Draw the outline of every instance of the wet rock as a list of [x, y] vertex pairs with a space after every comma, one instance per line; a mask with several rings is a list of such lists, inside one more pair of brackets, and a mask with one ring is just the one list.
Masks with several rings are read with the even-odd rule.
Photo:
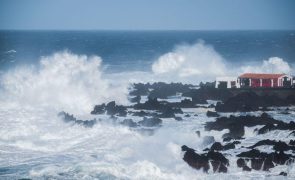
[[148, 127], [152, 127], [159, 126], [162, 124], [162, 120], [158, 118], [148, 118], [144, 117], [143, 120], [139, 121], [138, 124], [142, 126]]
[[130, 98], [130, 102], [133, 103], [140, 103], [141, 99], [141, 96], [138, 95], [132, 98]]
[[63, 111], [59, 113], [58, 112], [58, 116], [63, 119], [64, 122], [69, 123], [71, 122], [75, 124], [81, 125], [85, 127], [89, 127], [89, 128], [94, 126], [95, 125], [97, 121], [96, 119], [90, 120], [79, 120], [74, 117], [74, 116], [67, 113]]
[[198, 136], [199, 138], [201, 135], [200, 131], [195, 131], [195, 132]]
[[131, 127], [136, 127], [139, 125], [131, 119], [124, 119], [120, 124]]
[[101, 105], [95, 105], [94, 109], [91, 111], [91, 114], [104, 114], [105, 112], [105, 104], [104, 103]]
[[175, 117], [175, 120], [180, 121], [184, 120], [180, 117]]
[[280, 121], [276, 122], [278, 123], [273, 124], [269, 123], [265, 125], [265, 126], [258, 130], [258, 134], [262, 134], [266, 133], [270, 131], [277, 130], [291, 130], [289, 131], [295, 130], [295, 122], [291, 121], [292, 122], [287, 123]]
[[220, 151], [225, 151], [230, 149], [234, 149], [235, 147], [235, 143], [229, 143], [223, 146], [220, 142], [216, 142], [211, 146], [210, 150], [213, 151], [211, 150]]
[[243, 169], [243, 171], [251, 171], [252, 169], [247, 166], [244, 166]]
[[290, 104], [285, 100], [278, 97], [279, 96], [271, 95], [272, 96], [266, 95], [260, 96], [256, 94], [256, 93], [252, 91], [247, 91], [249, 92], [244, 92], [240, 93], [235, 96], [229, 98], [223, 103], [217, 103], [215, 110], [218, 112], [244, 112], [257, 111], [261, 109], [260, 107], [280, 106], [286, 106]]
[[207, 155], [207, 157], [210, 161], [211, 159], [211, 164], [213, 167], [213, 172], [221, 172], [226, 173], [227, 171], [227, 167], [225, 166], [229, 166], [229, 160], [224, 157], [221, 153], [212, 151], [209, 151]]
[[257, 159], [251, 159], [251, 168], [255, 170], [262, 170], [263, 159], [259, 158]]
[[100, 105], [96, 105], [93, 110], [92, 112], [91, 110], [91, 114], [104, 114], [105, 112], [109, 115], [113, 116], [115, 115], [122, 116], [126, 116], [127, 114], [127, 108], [123, 106], [119, 105], [116, 105], [115, 101], [113, 101], [109, 102], [106, 106], [105, 104]]
[[183, 147], [182, 145], [182, 151], [185, 151], [184, 158], [183, 158], [185, 162], [186, 162], [192, 167], [196, 169], [201, 169], [201, 168], [206, 172], [209, 170], [210, 166], [209, 167], [209, 162], [211, 163], [214, 172], [221, 172], [226, 173], [227, 171], [227, 166], [229, 166], [229, 162], [222, 154], [218, 152], [210, 151], [206, 154], [199, 154], [195, 153], [195, 150], [188, 147], [184, 145]]
[[182, 96], [191, 97], [194, 104], [207, 104], [207, 100], [219, 100], [223, 101], [233, 96], [232, 92], [229, 91], [231, 90], [225, 89], [218, 89], [213, 86], [202, 86], [198, 89], [194, 89], [190, 90], [190, 92], [182, 94], [184, 95]]
[[261, 170], [268, 171], [276, 165], [280, 165], [289, 164], [294, 162], [294, 156], [292, 155], [286, 154], [282, 151], [281, 151], [278, 153], [276, 152], [268, 154], [255, 149], [253, 149], [247, 152], [243, 152], [237, 155], [237, 157], [241, 157], [248, 158], [251, 160], [251, 168], [257, 170]]
[[219, 117], [220, 115], [216, 112], [211, 111], [207, 111], [206, 115], [208, 116], [206, 117]]
[[237, 161], [237, 165], [238, 167], [243, 169], [243, 171], [251, 171], [251, 168], [248, 167], [246, 163], [245, 159], [239, 158]]
[[195, 154], [195, 150], [188, 147], [184, 145], [182, 147], [182, 151], [186, 151], [185, 152], [183, 159], [188, 165], [198, 170], [201, 169], [203, 169], [204, 172], [208, 172], [209, 168], [210, 168], [208, 158], [204, 155], [200, 155], [196, 153]]
[[244, 132], [244, 127], [251, 127], [259, 125], [273, 124], [277, 124], [281, 122], [281, 121], [276, 120], [271, 117], [268, 114], [264, 113], [260, 116], [248, 116], [250, 115], [244, 116], [238, 116], [222, 117], [216, 118], [216, 121], [212, 122], [207, 122], [205, 125], [205, 130], [209, 131], [211, 130], [215, 130], [220, 131], [225, 129], [229, 129], [229, 133], [224, 134], [222, 138], [234, 139], [238, 139], [244, 136], [245, 130]]
[[295, 140], [290, 140], [289, 145], [294, 146], [295, 146]]
[[244, 159], [240, 158], [237, 160], [237, 166], [241, 168], [247, 165], [246, 164], [246, 163]]
[[189, 118], [187, 117], [192, 117], [188, 114], [187, 113], [184, 117]]
[[262, 140], [258, 142], [252, 146], [248, 147], [251, 149], [252, 149], [258, 146], [267, 145], [273, 146], [273, 149], [276, 151], [280, 151], [295, 150], [295, 147], [290, 146], [286, 143], [282, 141], [278, 141], [266, 139], [267, 140]]
[[142, 111], [135, 112], [134, 111], [132, 115], [135, 116], [143, 117], [146, 116], [151, 116], [151, 114], [147, 112], [140, 110]]
[[111, 101], [113, 102], [109, 102], [105, 107], [105, 109], [108, 115], [112, 115], [125, 116], [127, 115], [127, 108], [123, 106], [117, 105], [116, 105], [115, 101]]
[[280, 175], [283, 176], [287, 176], [287, 173], [285, 172], [280, 172], [279, 176]]

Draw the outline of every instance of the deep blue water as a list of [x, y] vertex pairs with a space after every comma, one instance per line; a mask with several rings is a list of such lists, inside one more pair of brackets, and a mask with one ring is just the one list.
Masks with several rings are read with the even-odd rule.
[[274, 56], [282, 57], [285, 61], [295, 63], [295, 31], [0, 31], [0, 71], [19, 64], [35, 64], [43, 56], [50, 55], [55, 52], [66, 50], [76, 54], [97, 55], [102, 57], [104, 65], [108, 65], [108, 70], [112, 71], [131, 70], [143, 70], [161, 55], [170, 51], [177, 45], [185, 43], [190, 44], [197, 42], [199, 40], [204, 40], [206, 44], [212, 45], [218, 53], [222, 55], [226, 60], [232, 63], [242, 63], [252, 61], [259, 61]]

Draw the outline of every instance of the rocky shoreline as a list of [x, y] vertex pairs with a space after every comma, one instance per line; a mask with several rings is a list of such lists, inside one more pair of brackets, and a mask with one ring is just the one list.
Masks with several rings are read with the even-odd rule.
[[[269, 94], [269, 89], [265, 94], [252, 89], [242, 89], [239, 94], [237, 89], [233, 90], [227, 89], [216, 89], [211, 83], [201, 84], [198, 86], [188, 84], [174, 83], [169, 84], [163, 83], [145, 84], [139, 83], [134, 85], [130, 88], [129, 95], [131, 104], [128, 106], [118, 105], [114, 101], [104, 104], [96, 105], [90, 113], [93, 115], [107, 115], [116, 122], [117, 118], [123, 119], [118, 124], [134, 129], [149, 129], [153, 130], [162, 126], [163, 118], [172, 118], [178, 121], [185, 121], [186, 118], [199, 115], [197, 114], [187, 114], [182, 110], [189, 108], [200, 108], [207, 109], [205, 115], [213, 120], [204, 124], [204, 131], [229, 131], [222, 135], [223, 142], [216, 142], [213, 137], [202, 152], [198, 152], [184, 144], [180, 146], [183, 153], [183, 160], [192, 168], [206, 172], [212, 167], [213, 172], [227, 173], [231, 165], [227, 157], [227, 151], [235, 149], [240, 149], [239, 153], [231, 154], [237, 158], [235, 165], [245, 171], [267, 171], [279, 165], [289, 165], [295, 162], [295, 144], [293, 139], [287, 142], [283, 139], [278, 141], [269, 139], [264, 139], [257, 142], [250, 146], [244, 146], [243, 142], [247, 140], [245, 136], [245, 128], [255, 128], [254, 132], [258, 135], [266, 134], [272, 131], [288, 131], [290, 136], [295, 136], [295, 119], [288, 122], [274, 118], [268, 112], [273, 110], [274, 107], [282, 107], [285, 109], [281, 113], [287, 114], [294, 111], [288, 107], [295, 106], [295, 89], [288, 90], [288, 94], [284, 95]], [[81, 125], [88, 128], [94, 128], [95, 124], [99, 122], [99, 119], [84, 120], [80, 120], [65, 112], [62, 112], [58, 115], [67, 123], [71, 123]], [[263, 152], [257, 149], [262, 146], [268, 146], [272, 147], [272, 152]], [[260, 116], [254, 115], [241, 115], [246, 112], [260, 112]], [[178, 96], [179, 101], [169, 101], [169, 97]], [[203, 138], [200, 131], [191, 133], [197, 133], [199, 138]], [[288, 172], [282, 172], [277, 175], [287, 176]], [[213, 100], [218, 103], [208, 103], [208, 100]], [[276, 88], [275, 92], [280, 92]], [[131, 118], [135, 116], [137, 120]], [[143, 97], [147, 97], [145, 101]]]

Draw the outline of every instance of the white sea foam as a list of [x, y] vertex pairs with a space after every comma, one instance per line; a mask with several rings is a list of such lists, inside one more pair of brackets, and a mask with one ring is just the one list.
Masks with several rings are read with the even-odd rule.
[[203, 78], [207, 79], [211, 77], [216, 76], [225, 75], [226, 71], [226, 63], [222, 56], [214, 50], [212, 46], [205, 44], [202, 40], [197, 43], [192, 45], [182, 45], [176, 46], [174, 50], [165, 54], [161, 56], [156, 60], [152, 66], [152, 70], [155, 74], [160, 75], [164, 75], [176, 77], [178, 79], [182, 78], [183, 79], [187, 78], [196, 77], [200, 79]]
[[113, 85], [107, 80], [102, 78], [102, 62], [101, 58], [96, 56], [90, 57], [83, 55], [76, 55], [66, 51], [62, 52], [56, 53], [51, 56], [41, 58], [40, 63], [40, 67], [32, 66], [26, 66], [18, 67], [5, 73], [1, 76], [1, 84], [3, 91], [1, 94], [1, 98], [20, 103], [22, 105], [47, 106], [61, 110], [65, 110], [74, 113], [90, 112], [94, 105], [111, 100], [115, 100], [119, 103], [126, 103], [127, 86], [120, 84]]
[[288, 74], [292, 72], [292, 69], [290, 65], [285, 61], [281, 58], [277, 57], [271, 57], [267, 60], [263, 60], [261, 64], [254, 65], [250, 66], [245, 66], [241, 67], [241, 71], [244, 72], [262, 73], [284, 73]]
[[169, 80], [191, 82], [197, 82], [209, 80], [210, 81], [214, 81], [217, 76], [237, 76], [243, 73], [249, 72], [256, 73], [285, 73], [287, 74], [294, 73], [291, 65], [279, 57], [271, 57], [267, 60], [258, 60], [250, 65], [238, 66], [232, 64], [222, 57], [212, 46], [207, 44], [200, 40], [198, 43], [190, 45], [186, 44], [176, 46], [174, 50], [163, 55], [158, 58], [152, 65], [152, 70], [155, 76], [154, 79], [161, 78]]

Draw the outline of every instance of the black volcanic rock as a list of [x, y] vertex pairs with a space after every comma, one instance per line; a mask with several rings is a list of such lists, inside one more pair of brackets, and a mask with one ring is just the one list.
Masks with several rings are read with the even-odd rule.
[[223, 139], [224, 138], [238, 139], [245, 135], [244, 134], [244, 127], [251, 127], [259, 125], [273, 124], [277, 124], [281, 122], [281, 121], [276, 120], [271, 117], [268, 114], [264, 113], [260, 116], [248, 116], [250, 115], [244, 116], [240, 116], [236, 117], [231, 115], [230, 117], [220, 117], [215, 120], [217, 121], [211, 122], [207, 122], [205, 125], [205, 130], [209, 131], [211, 130], [215, 130], [220, 131], [225, 129], [229, 129], [230, 132], [223, 135]]
[[139, 125], [131, 119], [124, 119], [120, 124], [131, 127], [136, 127]]
[[74, 117], [74, 116], [67, 113], [63, 111], [59, 113], [58, 112], [58, 116], [62, 118], [64, 122], [69, 123], [71, 122], [76, 124], [81, 125], [85, 127], [93, 127], [96, 123], [97, 122], [96, 119], [90, 120], [79, 120]]
[[140, 103], [141, 99], [141, 96], [138, 95], [132, 98], [130, 98], [130, 102], [133, 103]]
[[207, 104], [207, 101], [205, 100], [219, 100], [224, 101], [230, 97], [232, 97], [233, 96], [232, 91], [231, 93], [229, 89], [218, 89], [213, 86], [202, 86], [198, 89], [193, 89], [188, 92], [189, 93], [184, 93], [183, 96], [192, 98], [193, 103], [198, 104]]
[[107, 104], [108, 105], [103, 104], [99, 105], [95, 105], [94, 109], [93, 110], [92, 112], [91, 110], [91, 114], [104, 114], [105, 112], [109, 115], [113, 116], [115, 115], [122, 116], [126, 116], [127, 114], [127, 108], [123, 106], [119, 105], [116, 105], [115, 101], [112, 101]]
[[265, 109], [266, 107], [275, 106], [286, 106], [290, 104], [287, 100], [279, 98], [279, 97], [274, 95], [270, 96], [268, 95], [260, 96], [258, 95], [254, 92], [248, 91], [250, 92], [244, 92], [240, 93], [235, 96], [229, 98], [222, 103], [217, 103], [215, 110], [218, 112], [244, 112], [257, 111], [263, 108]]
[[209, 117], [219, 117], [220, 115], [216, 112], [211, 111], [207, 111], [206, 115]]
[[223, 145], [219, 142], [215, 142], [215, 144], [214, 142], [210, 149], [211, 151], [215, 150], [216, 151], [225, 151], [230, 149], [234, 149], [235, 148], [235, 144], [239, 144], [237, 142], [229, 143], [225, 145]]
[[269, 123], [267, 124], [263, 127], [258, 130], [258, 134], [263, 134], [273, 130], [295, 130], [295, 123], [294, 121], [288, 122], [290, 123], [287, 123], [280, 121], [275, 124]]
[[[237, 155], [237, 157], [247, 158], [251, 160], [251, 168], [257, 170], [262, 170], [267, 171], [272, 168], [276, 166], [274, 165], [280, 165], [289, 164], [294, 162], [294, 157], [293, 155], [285, 154], [283, 151], [271, 153], [270, 154], [262, 152], [258, 151], [260, 150], [253, 149], [247, 152], [243, 152]], [[242, 164], [241, 161], [242, 160], [239, 160], [239, 164]]]
[[144, 117], [143, 120], [139, 121], [138, 124], [142, 126], [148, 127], [152, 127], [159, 126], [162, 124], [162, 120], [158, 118], [148, 118]]
[[183, 145], [182, 147], [182, 151], [186, 151], [185, 152], [183, 159], [186, 162], [192, 167], [198, 170], [202, 168], [204, 172], [208, 172], [209, 168], [210, 168], [209, 163], [209, 162], [208, 158], [204, 155], [200, 155], [196, 153], [195, 154], [195, 150], [187, 147], [188, 146]]
[[227, 171], [227, 166], [229, 166], [229, 162], [222, 154], [218, 152], [210, 151], [206, 154], [199, 154], [195, 153], [195, 150], [183, 145], [182, 147], [182, 151], [186, 151], [185, 152], [183, 159], [186, 162], [192, 167], [198, 170], [202, 168], [204, 172], [208, 172], [209, 168], [210, 168], [209, 163], [210, 162], [213, 168], [213, 172], [221, 172], [226, 173]]

